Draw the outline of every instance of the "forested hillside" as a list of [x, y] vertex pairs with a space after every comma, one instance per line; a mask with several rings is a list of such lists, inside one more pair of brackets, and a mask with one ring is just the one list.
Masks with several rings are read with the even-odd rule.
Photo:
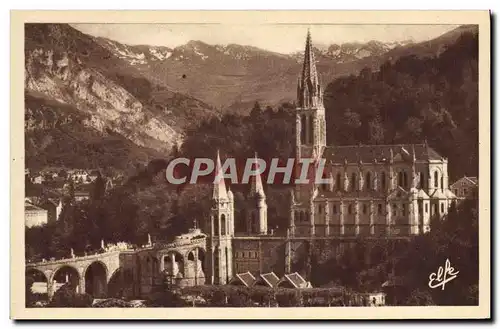
[[478, 43], [477, 34], [465, 33], [454, 43], [438, 56], [419, 58], [415, 56], [404, 56], [394, 63], [386, 62], [375, 72], [365, 68], [357, 75], [338, 79], [328, 85], [325, 92], [325, 100], [328, 144], [344, 145], [349, 144], [386, 144], [427, 142], [443, 156], [449, 158], [449, 174], [454, 179], [466, 174], [475, 176], [478, 172]]

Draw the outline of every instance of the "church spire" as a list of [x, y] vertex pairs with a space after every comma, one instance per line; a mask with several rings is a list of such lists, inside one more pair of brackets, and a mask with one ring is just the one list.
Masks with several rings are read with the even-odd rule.
[[320, 89], [318, 74], [316, 68], [316, 64], [310, 31], [308, 30], [305, 47], [303, 67], [301, 77], [299, 78], [298, 89], [298, 95], [297, 95], [299, 106], [303, 108], [310, 107], [317, 107], [322, 99], [321, 88]]
[[[250, 195], [251, 194], [252, 195], [259, 196], [265, 199], [265, 195], [263, 187], [262, 180], [260, 173], [253, 176], [252, 175]], [[257, 153], [255, 153], [254, 166], [258, 166], [257, 155]], [[257, 169], [256, 167], [254, 168]]]
[[223, 176], [222, 167], [220, 157], [219, 150], [217, 150], [217, 156], [215, 172], [214, 184], [213, 195], [213, 199], [216, 200], [227, 200], [227, 192]]

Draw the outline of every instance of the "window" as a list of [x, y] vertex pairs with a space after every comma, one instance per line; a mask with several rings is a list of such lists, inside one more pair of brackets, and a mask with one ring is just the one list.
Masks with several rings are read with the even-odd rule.
[[305, 115], [302, 115], [301, 120], [301, 142], [302, 144], [306, 144], [306, 119]]
[[372, 173], [368, 172], [366, 174], [366, 189], [369, 190], [372, 188], [371, 185], [371, 174]]
[[382, 213], [383, 207], [382, 209], [382, 204], [379, 203], [378, 206], [378, 214], [381, 215]]
[[348, 214], [352, 214], [352, 205], [348, 205]]
[[441, 203], [441, 213], [444, 213], [444, 203]]
[[440, 183], [441, 189], [444, 189], [444, 185], [443, 176], [441, 176]]
[[398, 175], [398, 186], [403, 187], [403, 172], [399, 172]]
[[225, 214], [222, 214], [221, 217], [221, 234], [222, 236], [226, 235], [226, 218]]
[[438, 182], [439, 184], [438, 177], [438, 173], [436, 170], [434, 173], [434, 187], [437, 188], [439, 187], [438, 184], [439, 186]]
[[336, 214], [337, 214], [337, 206], [335, 205], [333, 205], [333, 213]]
[[428, 213], [428, 204], [425, 204], [425, 213]]
[[421, 189], [425, 188], [425, 177], [423, 172], [420, 172], [419, 186]]
[[397, 205], [395, 204], [393, 204], [392, 215], [395, 216], [396, 216], [397, 212]]
[[434, 204], [433, 207], [432, 211], [432, 215], [438, 214], [437, 213], [438, 211], [437, 204]]
[[314, 125], [314, 121], [312, 117], [309, 117], [309, 133], [308, 144], [312, 144], [313, 142], [314, 130], [315, 132]]
[[409, 186], [408, 181], [408, 177], [407, 172], [403, 172], [403, 184], [405, 185], [403, 185], [406, 189]]
[[219, 234], [219, 221], [217, 217], [217, 220], [215, 216], [212, 216], [212, 220], [214, 221], [214, 236], [218, 236]]
[[367, 205], [365, 204], [363, 204], [363, 209], [362, 207], [363, 211], [363, 214], [366, 214], [367, 212]]
[[467, 190], [465, 187], [463, 190], [463, 195], [466, 196], [467, 194]]
[[406, 204], [402, 204], [402, 215], [406, 215]]
[[352, 173], [351, 178], [351, 190], [354, 191], [357, 189], [356, 184], [356, 182], [357, 178], [355, 173]]
[[323, 206], [322, 205], [318, 205], [318, 214], [321, 215], [323, 211]]
[[341, 190], [341, 177], [340, 173], [337, 173], [336, 178], [336, 184], [335, 182], [336, 188], [337, 190]]
[[382, 190], [385, 190], [386, 188], [386, 176], [385, 172], [382, 172], [381, 175], [381, 186]]

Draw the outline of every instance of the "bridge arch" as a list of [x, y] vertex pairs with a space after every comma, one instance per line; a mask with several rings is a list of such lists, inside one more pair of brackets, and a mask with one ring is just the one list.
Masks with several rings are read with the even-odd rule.
[[205, 278], [206, 268], [205, 257], [206, 251], [201, 246], [197, 246], [186, 253], [186, 265], [185, 267], [186, 271], [185, 276], [189, 281], [190, 285], [200, 285], [205, 283]]
[[89, 294], [94, 297], [98, 298], [102, 298], [107, 295], [108, 277], [108, 269], [105, 263], [99, 260], [96, 260], [89, 264], [85, 269], [83, 273], [83, 277], [85, 281], [85, 293]]
[[[27, 268], [25, 272], [26, 288], [26, 289], [30, 289], [32, 293], [36, 293], [43, 294], [48, 293], [48, 285], [49, 281], [45, 273], [42, 271], [38, 269], [34, 268]], [[28, 281], [29, 279], [33, 279], [30, 285], [28, 287]]]
[[[64, 264], [53, 271], [52, 275], [49, 281], [49, 285], [52, 285], [53, 292], [57, 291], [62, 285], [67, 284], [76, 292], [81, 293], [83, 292], [80, 286], [81, 274], [78, 269], [68, 264]], [[52, 294], [49, 292], [49, 296]]]

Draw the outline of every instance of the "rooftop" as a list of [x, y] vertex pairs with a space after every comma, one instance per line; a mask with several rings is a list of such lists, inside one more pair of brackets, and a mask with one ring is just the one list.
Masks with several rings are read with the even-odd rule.
[[416, 162], [417, 161], [438, 160], [443, 160], [443, 157], [438, 154], [433, 148], [425, 144], [397, 144], [393, 145], [359, 145], [337, 146], [330, 146], [325, 149], [324, 156], [326, 159], [334, 163], [343, 163], [346, 161], [349, 163], [366, 162], [364, 163], [381, 162], [388, 162], [391, 158], [391, 152], [393, 161], [412, 161], [414, 152]]

